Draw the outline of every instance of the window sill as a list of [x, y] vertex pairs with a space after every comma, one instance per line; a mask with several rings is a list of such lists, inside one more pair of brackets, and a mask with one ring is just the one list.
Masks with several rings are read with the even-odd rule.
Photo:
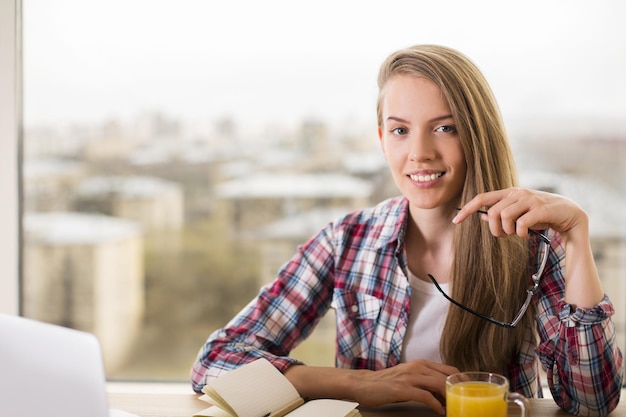
[[191, 383], [183, 382], [131, 382], [111, 381], [107, 381], [106, 386], [108, 393], [148, 393], [152, 394], [156, 393], [167, 394], [193, 394], [194, 392], [191, 387]]

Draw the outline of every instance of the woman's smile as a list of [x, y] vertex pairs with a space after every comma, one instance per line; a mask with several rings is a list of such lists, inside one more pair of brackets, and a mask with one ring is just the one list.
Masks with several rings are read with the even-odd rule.
[[445, 173], [446, 172], [437, 172], [435, 173], [420, 173], [410, 174], [408, 175], [410, 179], [414, 182], [422, 184], [431, 183], [435, 182], [437, 180], [442, 177]]

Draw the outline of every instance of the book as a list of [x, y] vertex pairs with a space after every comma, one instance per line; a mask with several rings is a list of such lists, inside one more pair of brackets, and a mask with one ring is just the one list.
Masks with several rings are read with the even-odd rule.
[[266, 359], [261, 358], [230, 371], [216, 379], [208, 381], [204, 388], [201, 399], [209, 403], [209, 407], [195, 414], [194, 417], [343, 417], [353, 417], [360, 416], [356, 402], [333, 399], [317, 399], [305, 401], [285, 376]]

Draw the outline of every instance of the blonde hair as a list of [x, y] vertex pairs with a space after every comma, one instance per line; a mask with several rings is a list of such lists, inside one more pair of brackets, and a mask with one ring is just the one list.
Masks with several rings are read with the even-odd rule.
[[[416, 45], [394, 53], [387, 58], [381, 67], [378, 78], [379, 96], [377, 106], [378, 127], [383, 127], [381, 102], [386, 82], [397, 74], [428, 78], [438, 86], [448, 103], [455, 122], [466, 160], [467, 171], [460, 203], [468, 201], [479, 193], [517, 186], [516, 169], [500, 113], [491, 89], [479, 69], [466, 56], [451, 48], [434, 45]], [[454, 260], [451, 271], [452, 297], [467, 306], [486, 315], [505, 322], [513, 319], [525, 298], [528, 285], [529, 249], [524, 240], [516, 237], [494, 238], [486, 225], [476, 214], [455, 228], [454, 247]], [[506, 373], [508, 365], [515, 356], [532, 321], [532, 308], [515, 329], [500, 327], [451, 305], [442, 335], [440, 350], [445, 362], [462, 370], [490, 371]]]

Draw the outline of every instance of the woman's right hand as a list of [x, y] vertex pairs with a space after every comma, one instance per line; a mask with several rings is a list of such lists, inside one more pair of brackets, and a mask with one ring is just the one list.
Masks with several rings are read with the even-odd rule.
[[440, 414], [444, 414], [446, 384], [445, 383], [447, 376], [460, 372], [457, 368], [424, 360], [418, 360], [406, 363], [402, 363], [386, 369], [375, 371], [364, 370], [357, 373], [353, 387], [354, 400], [364, 405], [371, 406], [377, 406], [396, 402], [413, 401], [425, 404]]
[[368, 406], [378, 406], [398, 402], [413, 401], [425, 404], [440, 414], [444, 414], [445, 382], [447, 376], [459, 372], [457, 368], [425, 360], [415, 360], [378, 371], [314, 367], [303, 365], [293, 365], [285, 372], [286, 376], [296, 388], [303, 398], [332, 398], [356, 401], [360, 404]]

